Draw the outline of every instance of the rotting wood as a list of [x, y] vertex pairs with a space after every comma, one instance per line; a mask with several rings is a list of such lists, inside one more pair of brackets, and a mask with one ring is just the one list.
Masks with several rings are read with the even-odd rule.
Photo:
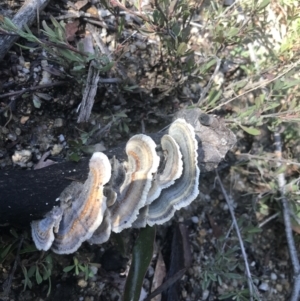
[[[26, 24], [29, 26], [33, 23], [36, 18], [37, 14], [37, 11], [41, 11], [46, 7], [50, 0], [26, 0], [24, 4], [16, 14], [13, 18], [12, 21], [19, 29], [23, 29]], [[20, 36], [12, 35], [4, 35], [0, 36], [0, 60], [1, 62], [3, 58], [19, 37]]]
[[[18, 170], [0, 171], [0, 189], [1, 193], [0, 202], [0, 222], [2, 225], [6, 223], [19, 224], [28, 224], [30, 221], [40, 219], [45, 214], [51, 210], [53, 206], [58, 205], [56, 200], [62, 191], [70, 184], [72, 180], [84, 182], [87, 179], [89, 158], [84, 158], [79, 163], [67, 162], [55, 164], [48, 167], [37, 170]], [[227, 151], [231, 149], [236, 141], [234, 134], [226, 127], [223, 120], [209, 115], [204, 114], [198, 109], [180, 111], [175, 117], [184, 118], [194, 126], [196, 131], [198, 142], [198, 163], [201, 171], [200, 174], [214, 169], [223, 159]], [[126, 159], [125, 148], [125, 142], [116, 147], [104, 152], [110, 159], [114, 156], [121, 161]], [[153, 134], [148, 134], [158, 145], [164, 132]], [[199, 119], [203, 124], [199, 124], [195, 127], [195, 121]]]

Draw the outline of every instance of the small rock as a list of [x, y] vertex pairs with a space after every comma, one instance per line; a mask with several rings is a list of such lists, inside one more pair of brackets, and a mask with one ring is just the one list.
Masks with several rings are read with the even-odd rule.
[[63, 150], [63, 146], [60, 144], [54, 144], [54, 145], [51, 151], [51, 155], [53, 156], [57, 155]]
[[196, 216], [192, 216], [194, 217], [191, 217], [192, 222], [196, 224], [198, 224], [199, 220], [200, 219]]
[[147, 277], [151, 278], [154, 274], [154, 268], [151, 266], [150, 265], [147, 271]]
[[64, 120], [61, 118], [56, 118], [54, 121], [54, 122], [53, 126], [56, 127], [62, 127], [64, 124]]
[[276, 284], [276, 289], [278, 292], [282, 292], [283, 290], [283, 286], [280, 284]]
[[147, 47], [146, 43], [138, 41], [138, 42], [135, 43], [135, 46], [140, 49], [143, 50], [145, 50]]
[[206, 300], [208, 298], [209, 294], [209, 290], [204, 290], [202, 293], [202, 300]]
[[270, 278], [271, 276], [271, 280], [277, 280], [277, 275], [275, 273], [271, 273]]
[[102, 144], [104, 143], [97, 143], [94, 145], [95, 151], [96, 152], [102, 152], [106, 150], [106, 147]]
[[269, 285], [267, 283], [263, 282], [259, 285], [259, 289], [262, 291], [266, 291], [265, 292], [269, 290]]
[[64, 142], [65, 140], [65, 138], [63, 134], [60, 134], [59, 137], [58, 137], [60, 142]]
[[17, 138], [16, 134], [12, 133], [9, 133], [7, 136], [8, 139], [12, 141], [16, 141], [17, 139]]
[[85, 279], [80, 279], [77, 284], [79, 285], [77, 286], [81, 286], [79, 287], [83, 288], [87, 287], [87, 283], [88, 285], [87, 281], [83, 280]]
[[20, 136], [19, 135], [21, 134], [21, 129], [20, 128], [16, 128], [15, 131], [16, 135]]
[[95, 266], [90, 266], [90, 269], [93, 274], [96, 275], [98, 271], [98, 268]]
[[9, 130], [5, 127], [1, 127], [1, 130], [3, 134], [8, 134], [9, 132]]
[[27, 150], [22, 150], [20, 151], [15, 151], [14, 156], [13, 154], [12, 159], [13, 163], [21, 166], [25, 166], [25, 162], [26, 163], [31, 160], [32, 156], [32, 155], [31, 151]]

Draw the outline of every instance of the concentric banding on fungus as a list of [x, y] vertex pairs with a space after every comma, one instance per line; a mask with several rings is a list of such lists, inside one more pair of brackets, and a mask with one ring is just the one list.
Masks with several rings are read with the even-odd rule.
[[106, 155], [100, 152], [95, 152], [90, 160], [89, 165], [90, 170], [86, 182], [84, 183], [81, 191], [77, 198], [72, 201], [70, 205], [64, 209], [63, 217], [60, 223], [59, 228], [52, 246], [52, 250], [56, 253], [61, 254], [69, 254], [75, 252], [83, 242], [90, 238], [102, 222], [105, 210], [106, 210], [106, 198], [103, 193], [103, 186], [110, 180], [111, 174], [111, 165]]
[[171, 219], [175, 211], [190, 204], [199, 194], [199, 177], [200, 171], [198, 165], [197, 153], [198, 145], [193, 127], [183, 119], [176, 119], [171, 125], [169, 129], [169, 135], [173, 137], [176, 142], [179, 146], [183, 161], [183, 173], [181, 177], [175, 181], [174, 185], [162, 190], [160, 196], [149, 205], [147, 220], [147, 224], [151, 226], [155, 224], [162, 224]]
[[106, 210], [104, 214], [104, 216], [103, 220], [101, 224], [96, 230], [93, 234], [92, 237], [87, 240], [90, 244], [100, 244], [104, 243], [109, 240], [111, 233], [111, 220], [110, 211], [108, 210]]
[[31, 227], [32, 237], [34, 241], [35, 245], [38, 250], [42, 250], [46, 251], [50, 249], [55, 238], [54, 233], [55, 232], [56, 232], [60, 222], [61, 221], [63, 212], [61, 208], [55, 206], [51, 211], [47, 213], [44, 219], [31, 222]]
[[160, 174], [158, 173], [154, 178], [151, 184], [151, 187], [149, 191], [147, 199], [146, 204], [147, 205], [151, 204], [154, 200], [158, 198], [162, 190], [174, 184], [177, 179], [182, 175], [183, 169], [182, 155], [180, 151], [179, 147], [173, 137], [167, 134], [161, 138], [161, 146], [164, 153], [165, 159], [165, 164], [163, 172]]
[[156, 152], [156, 143], [148, 136], [141, 134], [140, 135], [136, 135], [131, 138], [126, 145], [126, 151], [128, 158], [125, 180], [120, 188], [120, 192], [114, 205], [109, 210], [111, 211], [112, 229], [113, 232], [121, 232], [123, 229], [131, 227], [138, 214], [139, 209], [145, 205], [153, 176], [157, 171], [160, 159]]

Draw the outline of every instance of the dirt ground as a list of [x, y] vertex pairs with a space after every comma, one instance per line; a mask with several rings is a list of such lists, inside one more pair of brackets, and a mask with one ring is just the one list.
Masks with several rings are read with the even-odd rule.
[[[59, 162], [66, 160], [77, 160], [98, 150], [108, 149], [137, 133], [157, 132], [169, 124], [173, 116], [179, 109], [196, 103], [207, 80], [185, 75], [177, 64], [172, 71], [168, 59], [162, 56], [158, 41], [134, 31], [137, 25], [134, 19], [127, 18], [122, 34], [117, 34], [113, 18], [104, 17], [100, 19], [108, 28], [95, 24], [108, 50], [114, 54], [114, 60], [118, 62], [110, 71], [101, 73], [101, 78], [121, 78], [122, 83], [100, 81], [89, 121], [81, 124], [77, 123], [79, 105], [82, 98], [82, 85], [56, 62], [52, 56], [34, 43], [21, 38], [18, 43], [34, 49], [29, 51], [15, 45], [7, 54], [1, 64], [0, 77], [0, 170], [13, 170], [21, 172], [25, 169], [32, 169], [40, 162], [43, 155], [48, 152], [48, 160]], [[121, 300], [127, 274], [131, 261], [132, 247], [139, 232], [135, 229], [127, 230], [100, 246], [92, 246], [86, 243], [74, 254], [66, 256], [34, 251], [29, 228], [21, 229], [7, 225], [0, 229], [0, 300], [55, 300], [114, 301]], [[157, 262], [170, 268], [169, 259], [172, 253], [172, 237], [179, 224], [186, 225], [187, 239], [191, 251], [192, 263], [178, 283], [175, 297], [164, 295], [162, 300], [222, 300], [249, 300], [245, 297], [233, 298], [247, 288], [243, 258], [225, 198], [217, 182], [215, 172], [208, 172], [200, 175], [200, 195], [190, 206], [177, 212], [172, 220], [164, 225], [157, 227], [156, 250], [144, 281], [144, 293], [149, 292], [156, 270], [164, 276], [166, 272]], [[240, 159], [239, 153], [258, 154], [261, 149], [272, 150], [272, 137], [268, 129], [263, 129], [260, 136], [252, 136], [239, 129], [232, 127], [239, 141], [227, 155], [219, 172], [225, 188], [230, 196], [245, 246], [253, 282], [260, 300], [287, 300], [291, 292], [291, 266], [282, 222], [279, 216], [264, 225], [259, 224], [278, 211], [276, 202], [263, 213], [259, 202], [265, 195], [266, 189], [257, 169]], [[82, 7], [75, 1], [51, 1], [39, 18], [50, 24], [50, 16], [64, 16], [63, 20], [77, 26], [70, 42], [72, 46], [85, 35], [88, 14], [99, 13], [100, 9], [105, 10], [96, 0]], [[25, 278], [23, 265], [29, 271], [31, 266], [48, 269], [50, 265], [46, 258], [50, 254], [51, 260], [51, 286], [49, 291], [49, 278], [40, 282], [36, 273]], [[228, 82], [244, 74], [237, 62], [233, 72], [223, 73]], [[74, 265], [74, 256], [83, 267], [89, 267], [87, 278], [85, 270], [63, 272], [64, 268]], [[232, 113], [232, 106], [227, 106], [213, 113], [223, 119]], [[17, 11], [19, 4], [7, 2], [2, 9], [9, 15]], [[204, 46], [196, 43], [200, 32], [194, 29], [191, 37], [195, 52]], [[49, 84], [49, 88], [41, 90], [29, 90], [42, 82]], [[78, 13], [86, 13], [79, 18], [67, 14], [70, 9]], [[31, 28], [33, 34], [38, 34], [38, 27], [35, 22]], [[23, 251], [16, 257], [20, 243]], [[259, 171], [266, 172], [267, 167], [262, 165]], [[296, 233], [296, 243], [299, 247], [299, 239]], [[28, 89], [26, 93], [20, 93], [24, 89]]]

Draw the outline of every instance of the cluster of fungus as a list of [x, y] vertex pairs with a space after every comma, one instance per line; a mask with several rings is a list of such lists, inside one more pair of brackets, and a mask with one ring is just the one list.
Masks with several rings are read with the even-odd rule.
[[69, 254], [75, 252], [85, 240], [92, 244], [100, 244], [105, 242], [109, 239], [111, 232], [120, 232], [126, 228], [151, 226], [164, 223], [172, 218], [176, 210], [188, 206], [199, 194], [198, 185], [199, 187], [198, 147], [194, 128], [183, 119], [179, 118], [172, 123], [168, 131], [162, 138], [159, 146], [147, 135], [141, 134], [133, 136], [126, 144], [126, 153], [128, 158], [127, 162], [120, 162], [115, 158], [109, 160], [105, 154], [100, 152], [94, 153], [90, 160], [88, 178], [84, 184], [74, 182], [63, 191], [60, 196], [60, 207], [55, 207], [41, 220], [31, 222], [32, 236], [36, 246], [40, 250], [47, 250], [51, 248], [57, 254]]

